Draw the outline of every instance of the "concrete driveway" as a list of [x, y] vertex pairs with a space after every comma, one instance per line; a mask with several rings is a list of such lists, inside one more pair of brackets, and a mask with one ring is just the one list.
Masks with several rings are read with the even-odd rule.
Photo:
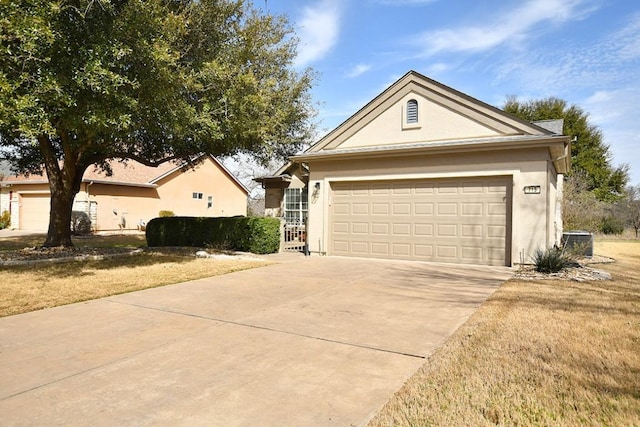
[[509, 268], [483, 267], [329, 257], [292, 258], [281, 264], [0, 319], [0, 416], [2, 425], [85, 425], [344, 426], [365, 424], [425, 361], [512, 272]]

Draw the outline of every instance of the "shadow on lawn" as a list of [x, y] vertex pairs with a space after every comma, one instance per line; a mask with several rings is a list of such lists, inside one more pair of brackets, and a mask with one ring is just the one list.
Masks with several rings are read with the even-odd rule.
[[16, 266], [10, 268], [15, 272], [29, 272], [42, 277], [43, 281], [50, 277], [62, 278], [90, 276], [94, 275], [99, 271], [110, 270], [116, 268], [135, 268], [167, 263], [178, 264], [186, 263], [191, 261], [195, 258], [177, 255], [168, 255], [157, 253], [141, 253], [143, 254], [125, 255], [120, 255], [102, 260], [70, 261], [48, 264], [38, 264], [35, 266]]

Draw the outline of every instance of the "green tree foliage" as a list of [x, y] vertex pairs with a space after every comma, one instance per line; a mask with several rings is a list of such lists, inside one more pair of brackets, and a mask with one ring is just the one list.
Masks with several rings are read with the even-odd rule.
[[311, 70], [299, 72], [294, 69], [297, 41], [286, 18], [263, 14], [246, 0], [17, 0], [0, 2], [0, 145], [17, 170], [29, 173], [47, 172], [52, 198], [49, 229], [45, 246], [71, 245], [70, 222], [73, 199], [79, 190], [83, 174], [89, 166], [95, 165], [109, 172], [107, 161], [132, 159], [152, 167], [167, 162], [192, 162], [202, 153], [218, 156], [248, 153], [264, 161], [289, 154], [310, 139], [314, 111], [309, 95], [313, 77]]
[[614, 201], [623, 195], [625, 186], [628, 181], [628, 166], [613, 167], [611, 163], [611, 155], [609, 146], [604, 143], [602, 132], [595, 126], [589, 123], [588, 114], [575, 105], [569, 106], [566, 101], [552, 97], [544, 99], [521, 102], [514, 97], [508, 97], [503, 107], [505, 111], [527, 121], [535, 121], [555, 119], [564, 119], [563, 134], [576, 138], [572, 143], [572, 170], [571, 175], [580, 175], [586, 179], [586, 191], [592, 191], [598, 200], [610, 202]]
[[587, 181], [581, 173], [574, 173], [568, 181], [564, 183], [563, 194], [562, 207], [563, 225], [565, 230], [583, 230], [593, 232], [599, 231], [601, 226], [602, 220], [607, 214], [607, 208], [609, 204], [597, 199], [596, 195], [591, 191], [587, 191]]

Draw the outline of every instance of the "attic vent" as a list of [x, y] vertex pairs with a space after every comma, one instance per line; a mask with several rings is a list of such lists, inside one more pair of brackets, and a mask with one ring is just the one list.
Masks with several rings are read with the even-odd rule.
[[418, 123], [418, 104], [417, 100], [413, 99], [412, 99], [407, 102], [407, 106], [406, 121], [409, 124]]

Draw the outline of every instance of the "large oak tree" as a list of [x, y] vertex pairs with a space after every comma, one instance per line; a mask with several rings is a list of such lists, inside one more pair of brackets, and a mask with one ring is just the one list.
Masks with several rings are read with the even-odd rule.
[[564, 100], [552, 97], [521, 102], [515, 97], [509, 97], [503, 107], [505, 111], [528, 121], [536, 121], [556, 119], [564, 119], [563, 134], [574, 137], [572, 144], [572, 175], [586, 184], [586, 191], [592, 192], [597, 199], [606, 202], [612, 202], [624, 196], [625, 186], [628, 181], [628, 165], [613, 167], [609, 145], [604, 143], [602, 131], [589, 122], [589, 116], [584, 110], [575, 105], [570, 105]]
[[108, 160], [133, 160], [155, 167], [164, 162], [193, 162], [201, 153], [218, 156], [246, 153], [266, 160], [293, 152], [310, 138], [314, 113], [309, 94], [313, 78], [311, 70], [296, 71], [293, 66], [296, 53], [297, 40], [285, 18], [264, 13], [250, 2], [238, 0], [18, 0], [0, 2], [0, 143], [5, 157], [11, 160], [17, 172], [47, 173], [51, 194], [50, 222], [45, 246], [71, 246], [70, 222], [73, 199], [78, 192], [84, 171], [93, 164], [108, 171]]

